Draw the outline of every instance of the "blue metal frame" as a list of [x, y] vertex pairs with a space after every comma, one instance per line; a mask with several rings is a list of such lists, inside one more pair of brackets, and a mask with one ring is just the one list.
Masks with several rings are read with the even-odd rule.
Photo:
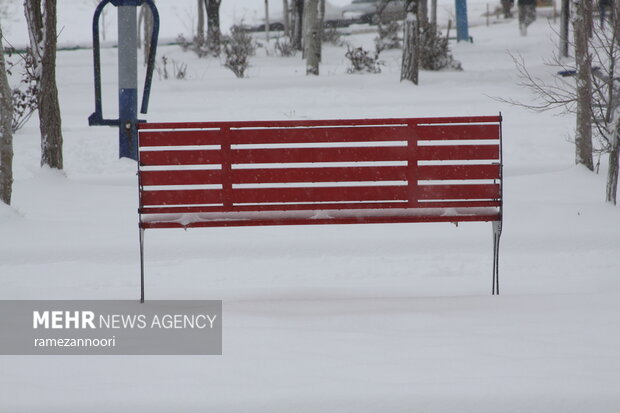
[[152, 0], [102, 0], [95, 10], [92, 23], [93, 45], [94, 84], [95, 94], [95, 111], [88, 117], [89, 126], [119, 126], [119, 157], [127, 157], [137, 160], [137, 123], [142, 121], [137, 118], [137, 91], [133, 89], [119, 89], [119, 117], [115, 119], [104, 119], [102, 111], [101, 76], [100, 41], [99, 36], [99, 20], [105, 6], [111, 4], [116, 7], [125, 6], [138, 7], [144, 4], [148, 5], [153, 15], [153, 30], [151, 38], [151, 48], [148, 58], [146, 75], [140, 111], [143, 115], [147, 113], [154, 69], [160, 22], [157, 8]]
[[455, 0], [456, 19], [457, 27], [457, 41], [470, 41], [468, 30], [467, 4], [467, 0]]

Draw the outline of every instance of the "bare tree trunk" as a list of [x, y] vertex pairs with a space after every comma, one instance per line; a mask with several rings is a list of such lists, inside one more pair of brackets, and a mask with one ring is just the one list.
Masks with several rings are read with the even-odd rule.
[[561, 8], [560, 36], [560, 57], [569, 57], [569, 36], [570, 4], [570, 0], [561, 0], [562, 3]]
[[408, 80], [417, 85], [419, 81], [419, 57], [420, 53], [419, 36], [419, 26], [417, 8], [417, 1], [413, 0], [409, 0], [406, 4], [406, 17], [404, 23], [404, 40], [401, 73], [401, 80]]
[[267, 45], [269, 43], [270, 39], [270, 29], [269, 8], [269, 0], [264, 0], [265, 6], [265, 33]]
[[2, 30], [0, 25], [0, 201], [10, 205], [12, 193], [13, 175], [12, 169], [13, 159], [13, 145], [12, 122], [13, 113], [12, 92], [7, 79], [4, 55], [4, 47], [2, 41]]
[[283, 16], [284, 34], [285, 36], [289, 36], [289, 39], [291, 34], [290, 25], [289, 11], [288, 0], [283, 0]]
[[[61, 119], [56, 82], [56, 43], [57, 39], [56, 24], [56, 0], [47, 0], [43, 2], [39, 0], [25, 0], [24, 7], [29, 32], [31, 49], [34, 59], [35, 70], [38, 75], [37, 97], [40, 125], [42, 154], [41, 155], [41, 164], [57, 169], [63, 169], [63, 159], [62, 150], [63, 140], [61, 126]], [[45, 8], [41, 9], [42, 3]]]
[[306, 75], [319, 75], [320, 47], [320, 41], [318, 15], [318, 0], [306, 0], [305, 11], [304, 15], [306, 20], [305, 25], [306, 29], [305, 38], [305, 55], [307, 60], [306, 69]]
[[205, 13], [203, 0], [197, 0], [197, 8], [198, 18], [197, 22], [196, 41], [196, 45], [201, 48], [204, 44], [205, 38], [204, 40], [205, 26]]
[[152, 12], [150, 8], [146, 4], [142, 4], [142, 8], [144, 15], [144, 20], [143, 18], [144, 26], [144, 38], [143, 45], [144, 43], [143, 52], [143, 64], [146, 66], [148, 63], [149, 56], [151, 48], [151, 41], [153, 30], [153, 24], [154, 24]]
[[429, 20], [428, 11], [428, 0], [417, 0], [418, 6], [418, 19], [421, 29], [428, 25]]
[[293, 0], [294, 12], [294, 25], [292, 37], [292, 45], [294, 49], [301, 51], [303, 48], [303, 22], [304, 4], [304, 0]]
[[220, 10], [221, 0], [204, 0], [206, 5], [207, 19], [207, 42], [209, 49], [214, 56], [219, 56], [221, 51], [221, 41], [220, 18], [219, 12]]
[[575, 138], [576, 148], [576, 163], [585, 165], [590, 170], [594, 170], [592, 150], [592, 103], [591, 99], [592, 95], [592, 78], [591, 57], [589, 53], [588, 15], [586, 6], [583, 1], [577, 0], [572, 0], [572, 6], [573, 12], [572, 21], [574, 34], [576, 69], [576, 89], [577, 99], [576, 134]]
[[433, 27], [437, 27], [437, 0], [431, 0], [430, 20], [430, 22]]
[[620, 165], [620, 130], [617, 128], [612, 139], [611, 145], [611, 149], [609, 157], [609, 166], [606, 189], [606, 201], [616, 206], [617, 200], [617, 194]]
[[319, 63], [323, 62], [322, 61], [322, 42], [324, 38], [325, 20], [325, 0], [319, 0], [318, 17], [318, 49]]

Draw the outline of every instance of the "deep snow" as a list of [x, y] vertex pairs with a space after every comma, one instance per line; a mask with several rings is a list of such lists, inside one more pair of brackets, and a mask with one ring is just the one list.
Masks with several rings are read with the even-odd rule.
[[[604, 204], [605, 158], [598, 176], [574, 165], [574, 148], [567, 140], [574, 126], [574, 117], [532, 113], [497, 102], [492, 96], [507, 96], [526, 101], [532, 97], [519, 86], [509, 51], [522, 54], [533, 74], [550, 80], [555, 70], [542, 64], [555, 48], [554, 26], [539, 18], [526, 38], [519, 36], [516, 21], [471, 28], [474, 44], [452, 44], [455, 56], [464, 64], [465, 72], [421, 72], [421, 86], [399, 83], [399, 52], [385, 52], [382, 75], [347, 75], [343, 48], [327, 46], [319, 78], [306, 77], [302, 59], [269, 56], [260, 48], [246, 79], [237, 79], [214, 58], [200, 60], [170, 45], [159, 52], [189, 65], [189, 80], [155, 80], [148, 121], [299, 119], [422, 116], [493, 115], [501, 111], [504, 117], [505, 217], [501, 251], [501, 297], [491, 297], [491, 224], [428, 224], [162, 230], [146, 232], [147, 299], [224, 299], [224, 356], [200, 357], [0, 357], [0, 412], [218, 411], [277, 411], [582, 412], [617, 412], [620, 405], [620, 209]], [[58, 54], [58, 75], [65, 142], [65, 172], [40, 169], [38, 126], [34, 118], [15, 138], [15, 181], [13, 207], [0, 206], [0, 299], [136, 299], [139, 291], [136, 168], [131, 160], [117, 160], [117, 130], [86, 125], [93, 105], [91, 51], [83, 50]], [[112, 118], [116, 110], [116, 50], [103, 50], [105, 114]], [[370, 47], [374, 33], [350, 35], [345, 40]], [[70, 26], [86, 27], [90, 12], [84, 6]], [[474, 2], [470, 9], [483, 8], [484, 2]], [[83, 41], [79, 30], [72, 39]]]

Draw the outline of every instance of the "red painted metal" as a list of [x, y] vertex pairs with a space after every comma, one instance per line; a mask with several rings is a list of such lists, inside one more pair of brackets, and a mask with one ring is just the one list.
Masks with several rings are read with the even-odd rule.
[[266, 219], [244, 220], [200, 221], [188, 224], [184, 224], [177, 222], [147, 222], [143, 223], [143, 228], [181, 228], [206, 227], [258, 226], [291, 225], [313, 225], [336, 224], [366, 224], [407, 223], [440, 222], [484, 222], [497, 221], [501, 218], [498, 213], [493, 215], [461, 216], [424, 216], [376, 217], [360, 217], [338, 218], [316, 219]]
[[493, 199], [499, 199], [500, 191], [499, 185], [495, 184], [487, 184], [485, 185], [428, 185], [418, 186], [418, 192], [421, 200], [446, 200], [459, 199], [457, 200], [474, 199], [486, 200]]
[[222, 190], [167, 190], [145, 191], [143, 190], [140, 197], [141, 205], [146, 206], [180, 205], [207, 204], [215, 204], [222, 203]]
[[462, 124], [466, 125], [474, 123], [497, 123], [501, 121], [501, 116], [479, 116], [475, 117], [447, 117], [425, 118], [393, 118], [371, 119], [345, 119], [323, 120], [287, 120], [263, 121], [198, 122], [160, 123], [141, 123], [137, 126], [139, 130], [159, 130], [166, 129], [170, 130], [189, 129], [218, 128], [260, 128], [293, 127], [332, 126], [388, 125], [401, 124], [417, 125], [434, 124]]
[[234, 183], [242, 183], [246, 184], [251, 183], [292, 183], [323, 182], [357, 182], [364, 181], [368, 182], [379, 181], [405, 181], [407, 178], [407, 166], [374, 166], [372, 167], [334, 167], [312, 168], [279, 168], [257, 169], [238, 169], [232, 170], [232, 179]]
[[425, 165], [418, 167], [418, 178], [421, 180], [479, 180], [484, 179], [488, 180], [500, 178], [500, 170], [499, 165]]
[[145, 186], [198, 185], [217, 185], [222, 183], [222, 171], [218, 169], [214, 170], [197, 170], [153, 170], [141, 171], [141, 184]]
[[139, 156], [140, 165], [144, 166], [189, 165], [196, 165], [219, 164], [221, 161], [221, 152], [218, 150], [180, 150], [178, 151], [140, 151]]
[[492, 145], [457, 145], [435, 146], [418, 146], [418, 160], [424, 160], [434, 161], [441, 160], [498, 160], [500, 152], [499, 145], [496, 144]]
[[[298, 203], [276, 204], [238, 204], [231, 207], [225, 207], [221, 204], [219, 205], [171, 207], [144, 207], [140, 209], [140, 214], [171, 214], [227, 212], [245, 212], [286, 211], [331, 210], [356, 210], [361, 209], [384, 210], [410, 208], [409, 203], [402, 201], [394, 201], [392, 202], [368, 202], [364, 203], [360, 202], [354, 203], [349, 202], [337, 203], [320, 203], [302, 204]], [[500, 202], [496, 200], [479, 201], [475, 200], [469, 200], [467, 201], [424, 201], [419, 203], [416, 207], [423, 208], [476, 208], [491, 207], [496, 208], [500, 206]]]
[[[285, 225], [341, 223], [497, 221], [501, 218], [500, 116], [487, 117], [303, 121], [174, 123], [140, 124], [140, 215], [184, 213], [334, 210], [374, 210], [370, 215], [352, 218], [298, 219], [258, 219], [201, 221], [190, 226]], [[377, 210], [393, 211], [398, 209], [435, 208], [437, 214], [430, 216], [392, 215], [376, 216]], [[495, 207], [497, 215], [475, 212], [470, 215], [448, 216], [445, 209]], [[162, 219], [159, 223], [142, 223], [142, 228], [177, 227], [182, 225]], [[419, 161], [450, 161], [450, 164], [418, 165]], [[496, 139], [496, 143], [463, 142]], [[195, 185], [208, 185], [216, 187], [200, 188]], [[250, 164], [252, 169], [239, 167]]]
[[485, 125], [474, 124], [472, 125], [438, 125], [419, 126], [415, 131], [419, 140], [495, 140], [499, 139], [499, 124]]

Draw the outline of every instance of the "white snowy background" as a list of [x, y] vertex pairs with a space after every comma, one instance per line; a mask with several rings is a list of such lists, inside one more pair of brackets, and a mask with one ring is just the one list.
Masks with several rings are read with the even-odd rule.
[[[493, 20], [486, 27], [483, 0], [468, 1], [473, 44], [450, 42], [455, 56], [463, 64], [464, 72], [422, 72], [420, 86], [399, 82], [400, 51], [383, 52], [383, 73], [376, 75], [348, 75], [345, 48], [326, 45], [320, 77], [306, 77], [302, 58], [276, 58], [271, 45], [258, 49], [247, 79], [238, 79], [215, 58], [199, 59], [175, 46], [162, 46], [158, 54], [188, 64], [188, 80], [154, 80], [148, 121], [246, 120], [495, 115], [501, 111], [504, 118], [505, 214], [500, 271], [502, 296], [491, 296], [492, 224], [421, 224], [155, 230], [146, 232], [147, 299], [222, 299], [224, 303], [224, 355], [197, 357], [0, 357], [0, 412], [252, 412], [620, 412], [620, 208], [604, 204], [606, 157], [602, 158], [598, 176], [574, 165], [574, 146], [569, 142], [575, 118], [554, 113], [537, 114], [495, 101], [494, 96], [531, 101], [528, 91], [520, 87], [509, 52], [522, 55], [533, 75], [551, 81], [557, 70], [543, 63], [556, 50], [558, 25], [541, 13], [526, 37], [520, 37], [516, 21]], [[65, 171], [40, 169], [39, 131], [36, 116], [15, 136], [15, 178], [13, 206], [0, 205], [0, 299], [137, 299], [139, 291], [136, 164], [118, 158], [117, 129], [87, 126], [87, 118], [94, 109], [91, 50], [59, 51], [57, 73], [63, 122]], [[60, 45], [89, 45], [94, 1], [58, 0]], [[194, 0], [160, 1], [162, 38], [173, 39], [180, 33], [191, 36]], [[103, 49], [104, 115], [116, 117], [116, 48]], [[241, 19], [260, 19], [262, 0], [222, 1], [223, 27]], [[14, 2], [11, 17], [3, 23], [7, 39], [17, 46], [27, 43], [20, 2]], [[371, 49], [375, 34], [360, 26], [343, 40]], [[440, 0], [440, 21], [444, 27], [453, 11], [453, 1]], [[115, 11], [111, 8], [107, 17], [109, 41], [114, 43]], [[281, 2], [271, 1], [275, 14]]]

